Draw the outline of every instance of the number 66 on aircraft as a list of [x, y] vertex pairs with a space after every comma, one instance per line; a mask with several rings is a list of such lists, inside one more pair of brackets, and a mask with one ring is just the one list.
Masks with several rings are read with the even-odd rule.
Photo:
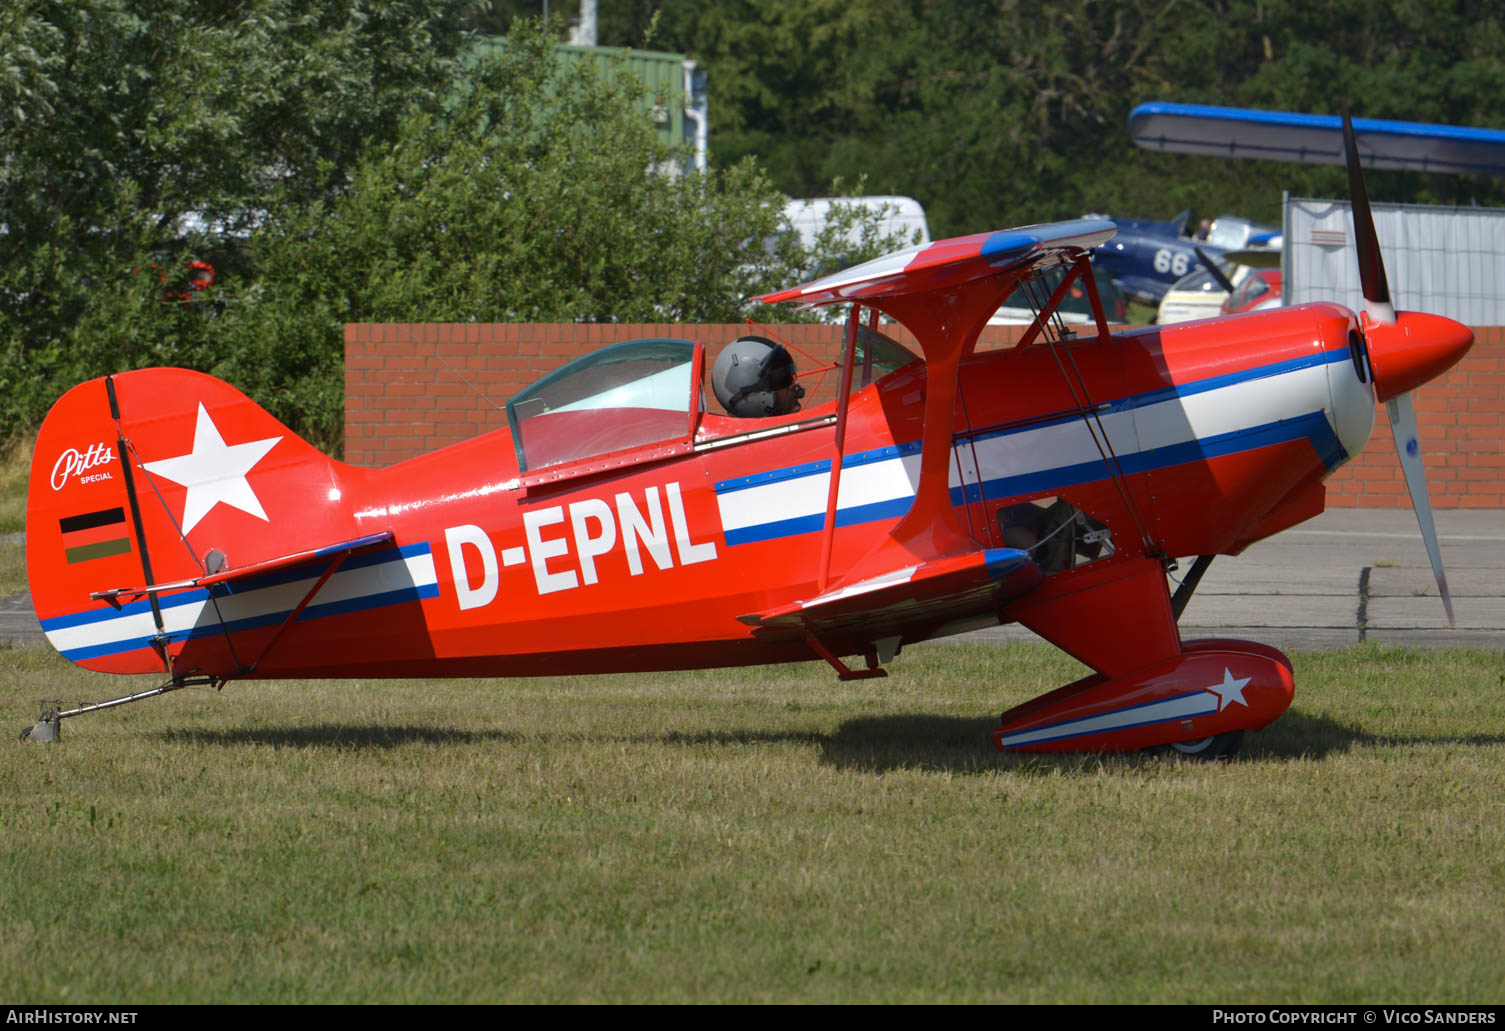
[[[353, 468], [321, 455], [230, 385], [191, 371], [151, 368], [84, 382], [59, 399], [40, 430], [30, 484], [26, 550], [34, 603], [48, 640], [76, 664], [106, 673], [160, 674], [161, 686], [96, 706], [46, 711], [30, 735], [56, 738], [61, 718], [190, 685], [267, 678], [505, 676], [662, 670], [824, 659], [842, 678], [877, 677], [905, 645], [1000, 622], [1022, 623], [1092, 668], [1093, 674], [1005, 712], [994, 743], [1016, 751], [1120, 751], [1169, 747], [1206, 758], [1225, 755], [1288, 708], [1294, 691], [1291, 662], [1275, 648], [1237, 640], [1183, 640], [1176, 620], [1208, 563], [1323, 511], [1325, 479], [1369, 440], [1376, 399], [1386, 402], [1418, 516], [1449, 611], [1408, 393], [1460, 360], [1473, 333], [1449, 318], [1393, 309], [1352, 142], [1348, 154], [1366, 311], [1321, 303], [1110, 334], [1087, 259], [1114, 227], [1093, 218], [968, 236], [911, 248], [761, 300], [849, 307], [837, 400], [800, 412], [792, 363], [769, 341], [744, 341], [711, 378], [726, 412], [706, 397], [704, 347], [682, 340], [631, 341], [582, 357], [509, 400], [507, 428], [380, 470]], [[977, 352], [978, 334], [1003, 299], [1019, 287], [1035, 288], [1040, 315], [1014, 349]], [[1051, 318], [1063, 295], [1079, 280], [1093, 302], [1096, 330], [1070, 337]], [[880, 332], [879, 313], [908, 328], [922, 353], [915, 357]], [[1195, 558], [1174, 597], [1164, 575], [1173, 559]], [[1048, 296], [1036, 280], [1059, 266], [1066, 275]]]

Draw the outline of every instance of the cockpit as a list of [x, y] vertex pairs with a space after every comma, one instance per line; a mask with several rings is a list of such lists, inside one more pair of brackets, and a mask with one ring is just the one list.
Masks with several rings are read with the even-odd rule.
[[[721, 414], [709, 408], [706, 393], [721, 395], [721, 385], [705, 386], [705, 346], [689, 340], [654, 338], [619, 343], [581, 357], [513, 396], [505, 407], [521, 474], [651, 444], [680, 442], [687, 447], [706, 413]], [[756, 350], [762, 359], [769, 394], [765, 405], [756, 375], [734, 404], [726, 404], [741, 388], [733, 387], [716, 407], [752, 427], [761, 421], [795, 413], [804, 394], [818, 395], [833, 366], [818, 367], [814, 362], [799, 370], [785, 349], [764, 337], [745, 337], [723, 347], [723, 354], [754, 354], [744, 340], [765, 341]], [[913, 353], [875, 328], [860, 327], [852, 382], [854, 391], [916, 360]]]
[[685, 437], [692, 433], [691, 412], [697, 410], [699, 389], [695, 374], [702, 346], [687, 340], [647, 339], [617, 344], [579, 358], [512, 397], [505, 406], [520, 470], [525, 472], [650, 443]]

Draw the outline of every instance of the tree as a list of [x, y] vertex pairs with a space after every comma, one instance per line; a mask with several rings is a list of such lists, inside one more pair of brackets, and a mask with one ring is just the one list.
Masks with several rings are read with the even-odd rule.
[[367, 147], [389, 140], [402, 110], [442, 95], [451, 78], [450, 59], [467, 40], [462, 0], [246, 0], [206, 3], [201, 0], [20, 0], [0, 12], [0, 346], [0, 424], [11, 429], [36, 419], [61, 386], [89, 375], [151, 361], [187, 360], [206, 347], [206, 323], [199, 305], [178, 304], [186, 259], [208, 257], [232, 271], [245, 261], [238, 240], [263, 214], [270, 190], [302, 202], [343, 188], [343, 175]]
[[[1162, 218], [1188, 205], [1209, 216], [1226, 209], [1266, 220], [1278, 219], [1281, 187], [1309, 195], [1343, 195], [1342, 169], [1150, 154], [1132, 146], [1126, 116], [1138, 102], [1165, 100], [1318, 112], [1336, 112], [1339, 87], [1346, 87], [1355, 115], [1491, 127], [1505, 125], [1505, 67], [1496, 59], [1505, 37], [1505, 13], [1488, 0], [1301, 3], [1294, 0], [820, 0], [638, 0], [612, 6], [602, 23], [602, 42], [639, 44], [651, 24], [656, 47], [685, 52], [707, 68], [711, 89], [712, 157], [723, 162], [754, 154], [781, 188], [795, 196], [817, 196], [833, 178], [866, 174], [871, 189], [914, 196], [926, 206], [935, 235], [951, 235], [1102, 211]], [[1493, 178], [1375, 174], [1373, 195], [1390, 200], [1505, 204], [1505, 183]]]
[[[443, 112], [415, 110], [403, 121], [394, 146], [370, 149], [354, 167], [347, 189], [305, 204], [282, 192], [248, 244], [257, 257], [257, 274], [215, 327], [227, 357], [213, 371], [250, 389], [285, 420], [301, 415], [305, 431], [326, 439], [337, 435], [342, 414], [342, 323], [349, 321], [729, 321], [767, 313], [746, 303], [747, 296], [788, 284], [821, 260], [785, 230], [782, 196], [750, 160], [708, 173], [671, 176], [654, 172], [668, 157], [635, 102], [638, 89], [627, 76], [601, 74], [593, 63], [559, 64], [550, 38], [532, 25], [517, 25], [504, 48], [470, 72], [453, 105]], [[902, 242], [877, 237], [872, 219], [850, 212], [830, 226], [815, 251], [834, 252], [850, 231], [860, 238], [856, 261]]]

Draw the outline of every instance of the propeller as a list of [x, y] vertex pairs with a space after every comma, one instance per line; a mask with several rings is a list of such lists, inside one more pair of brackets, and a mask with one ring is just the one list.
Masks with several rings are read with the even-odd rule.
[[[1439, 546], [1419, 442], [1418, 426], [1409, 388], [1431, 377], [1418, 378], [1417, 366], [1435, 363], [1434, 353], [1455, 347], [1438, 317], [1405, 312], [1407, 325], [1398, 325], [1363, 177], [1352, 123], [1345, 99], [1341, 104], [1344, 144], [1362, 293], [1365, 301], [1364, 357], [1375, 382], [1377, 396], [1386, 401], [1388, 419], [1406, 483], [1450, 626], [1456, 623]], [[1410, 336], [1409, 330], [1440, 330], [1437, 345], [1411, 346], [1384, 329], [1392, 326]]]
[[1217, 283], [1221, 289], [1231, 295], [1235, 293], [1235, 286], [1217, 263], [1200, 247], [1196, 247], [1194, 250], [1206, 270]]

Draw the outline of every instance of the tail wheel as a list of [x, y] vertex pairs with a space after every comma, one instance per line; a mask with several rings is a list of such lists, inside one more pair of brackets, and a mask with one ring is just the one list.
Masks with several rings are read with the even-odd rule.
[[1226, 761], [1235, 756], [1239, 749], [1244, 735], [1244, 730], [1234, 730], [1200, 739], [1174, 743], [1146, 750], [1153, 754], [1167, 758], [1181, 758], [1197, 761]]

